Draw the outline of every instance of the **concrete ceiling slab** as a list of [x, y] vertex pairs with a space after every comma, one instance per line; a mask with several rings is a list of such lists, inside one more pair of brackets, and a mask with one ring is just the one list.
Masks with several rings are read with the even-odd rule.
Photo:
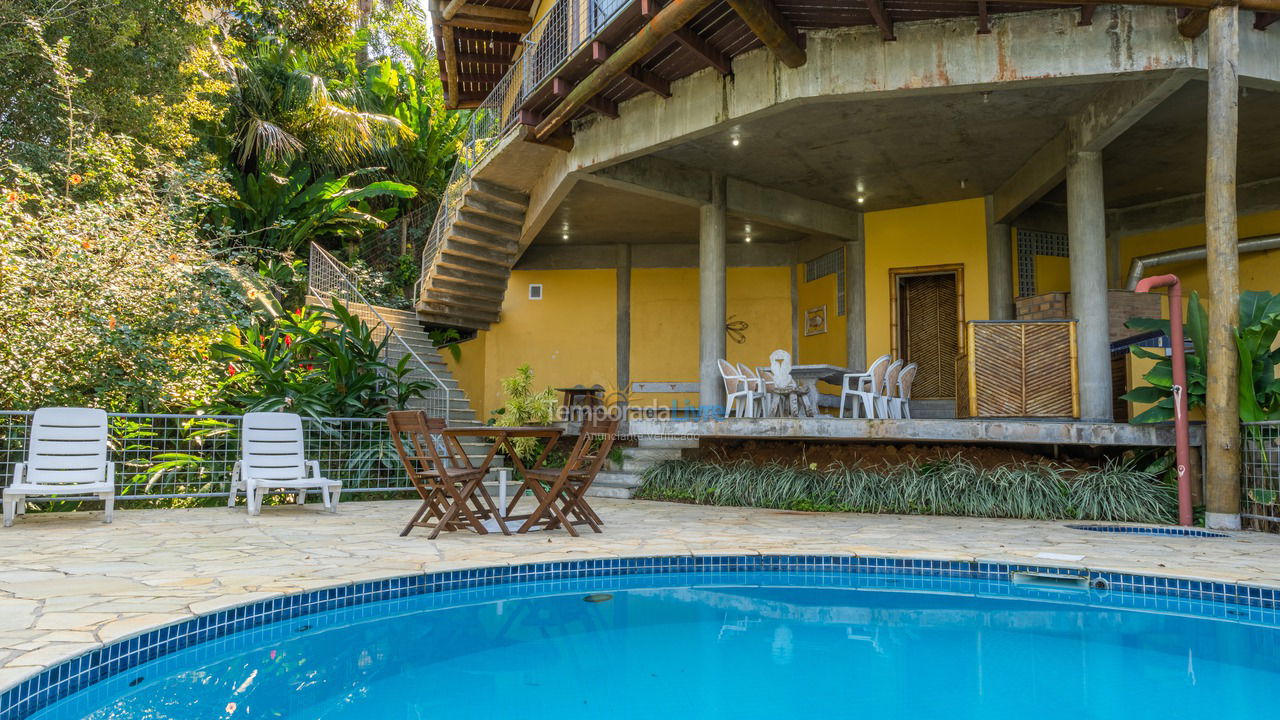
[[[710, 169], [836, 205], [872, 211], [982, 196], [994, 190], [1037, 150], [1063, 129], [1066, 117], [1103, 88], [1104, 84], [1074, 84], [1036, 88], [999, 90], [988, 93], [955, 93], [868, 100], [813, 103], [737, 125], [656, 153], [669, 160]], [[855, 200], [860, 194], [866, 199], [861, 206]]]
[[[1204, 192], [1207, 139], [1207, 83], [1196, 79], [1180, 89], [1107, 148], [1103, 155], [1105, 191], [1108, 207], [1123, 208]], [[1280, 176], [1280, 93], [1245, 88], [1239, 101], [1239, 142], [1237, 182], [1243, 184]]]
[[[698, 242], [699, 212], [696, 207], [667, 201], [586, 181], [578, 181], [535, 239], [536, 244], [647, 244], [694, 243]], [[802, 238], [803, 234], [730, 215], [727, 231], [728, 242], [745, 242], [748, 236], [753, 242], [770, 243], [788, 242]]]

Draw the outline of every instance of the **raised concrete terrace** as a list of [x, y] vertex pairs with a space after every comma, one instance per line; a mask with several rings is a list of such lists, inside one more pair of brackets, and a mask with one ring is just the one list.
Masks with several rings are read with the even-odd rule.
[[607, 533], [574, 539], [558, 532], [511, 536], [453, 533], [431, 542], [421, 534], [397, 537], [417, 501], [346, 503], [332, 516], [313, 507], [289, 505], [268, 508], [256, 518], [239, 509], [214, 508], [119, 511], [113, 525], [101, 524], [95, 512], [32, 514], [0, 537], [0, 691], [45, 668], [111, 642], [199, 615], [281, 595], [372, 580], [453, 569], [577, 559], [696, 554], [826, 554], [1043, 564], [1280, 587], [1280, 535], [1237, 533], [1216, 539], [1093, 533], [1067, 528], [1068, 523], [969, 518], [813, 513], [598, 499], [594, 505], [607, 523]]

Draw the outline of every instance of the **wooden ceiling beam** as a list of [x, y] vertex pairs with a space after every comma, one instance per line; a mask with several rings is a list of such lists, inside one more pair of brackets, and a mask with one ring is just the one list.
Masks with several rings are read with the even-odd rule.
[[884, 41], [892, 41], [896, 40], [893, 29], [893, 22], [880, 0], [866, 0], [867, 8], [880, 31]]
[[1280, 12], [1256, 12], [1253, 27], [1256, 30], [1265, 30], [1270, 25], [1280, 19]]
[[446, 73], [446, 106], [453, 108], [459, 108], [458, 81], [459, 68], [457, 59], [456, 44], [453, 28], [447, 25], [442, 25], [441, 30]]
[[728, 4], [783, 65], [793, 68], [802, 67], [807, 58], [800, 35], [794, 27], [781, 13], [771, 0], [728, 0]]
[[979, 25], [977, 30], [977, 34], [990, 34], [991, 32], [987, 2], [987, 0], [978, 0], [978, 17]]
[[445, 26], [450, 27], [510, 33], [520, 35], [527, 33], [532, 26], [532, 21], [525, 15], [522, 20], [504, 19], [471, 15], [459, 13], [449, 20], [441, 23]]
[[461, 5], [454, 15], [446, 19], [451, 19], [458, 15], [516, 22], [532, 22], [529, 14], [525, 11], [516, 9], [493, 7], [469, 3]]
[[457, 53], [457, 61], [462, 64], [484, 64], [504, 66], [509, 66], [513, 64], [512, 59], [499, 56], [474, 53]]
[[537, 127], [535, 135], [538, 140], [545, 141], [550, 138], [591, 99], [607, 88], [615, 79], [665, 42], [672, 34], [681, 29], [697, 15], [713, 4], [714, 0], [682, 0], [670, 4], [658, 11], [651, 20], [617, 49], [605, 62], [594, 69], [565, 97]]
[[722, 75], [728, 75], [731, 71], [730, 61], [725, 55], [714, 48], [704, 39], [686, 27], [682, 27], [671, 34], [677, 43], [699, 57], [708, 65], [715, 68]]
[[1080, 19], [1077, 24], [1077, 26], [1092, 26], [1094, 14], [1096, 9], [1096, 5], [1082, 5]]
[[627, 78], [635, 84], [664, 98], [671, 98], [670, 80], [640, 66], [634, 66], [626, 74]]
[[466, 0], [450, 0], [441, 13], [442, 18], [446, 21], [452, 19], [452, 18], [466, 2]]
[[[502, 80], [505, 74], [465, 72], [461, 74], [457, 80], [462, 83], [495, 85]], [[443, 76], [447, 80], [447, 75]]]
[[[618, 112], [616, 103], [602, 96], [598, 95], [587, 100], [583, 106], [588, 109], [611, 118], [618, 118]], [[551, 87], [552, 96], [562, 99], [568, 97], [573, 87], [567, 80], [557, 76], [552, 78]]]

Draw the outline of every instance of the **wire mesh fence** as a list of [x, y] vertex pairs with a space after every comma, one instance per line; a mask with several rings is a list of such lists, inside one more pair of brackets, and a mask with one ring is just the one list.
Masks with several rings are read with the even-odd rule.
[[[187, 504], [217, 504], [228, 496], [233, 465], [239, 458], [239, 416], [219, 416], [184, 414], [141, 414], [109, 413], [110, 431], [108, 460], [115, 465], [118, 500], [135, 500], [158, 505]], [[306, 456], [318, 462], [325, 477], [343, 482], [343, 493], [383, 493], [413, 490], [382, 418], [303, 418]], [[0, 411], [0, 488], [12, 482], [14, 466], [26, 458], [32, 412]], [[77, 501], [73, 496], [54, 500]], [[175, 503], [180, 498], [191, 502]]]
[[1241, 510], [1243, 518], [1256, 529], [1280, 533], [1280, 421], [1246, 422], [1242, 427]]

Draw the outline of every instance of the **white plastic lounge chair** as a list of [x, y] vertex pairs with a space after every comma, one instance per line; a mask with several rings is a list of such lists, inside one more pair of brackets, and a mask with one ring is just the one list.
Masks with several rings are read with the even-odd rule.
[[726, 396], [725, 413], [727, 417], [735, 415], [739, 417], [753, 417], [755, 403], [760, 399], [757, 394], [741, 371], [724, 359], [719, 359], [718, 364], [724, 385]]
[[869, 418], [875, 417], [875, 397], [882, 389], [885, 375], [891, 358], [887, 355], [882, 355], [873, 362], [866, 372], [845, 374], [843, 378], [839, 412], [839, 417], [844, 418], [846, 402], [850, 400], [850, 417], [855, 418], [859, 417], [859, 406], [861, 406], [863, 416]]
[[105, 502], [105, 523], [112, 522], [115, 492], [113, 465], [107, 461], [108, 422], [106, 412], [100, 409], [55, 407], [37, 409], [32, 419], [29, 448], [26, 461], [15, 465], [13, 481], [3, 492], [3, 523], [6, 528], [12, 525], [15, 515], [24, 513], [28, 496], [72, 496], [95, 495]]
[[898, 376], [894, 393], [885, 399], [885, 405], [887, 409], [887, 417], [901, 419], [911, 419], [909, 402], [911, 394], [911, 387], [918, 368], [917, 363], [911, 363], [902, 369]]
[[243, 415], [241, 427], [241, 458], [233, 467], [228, 507], [234, 506], [240, 492], [245, 492], [249, 515], [259, 515], [264, 496], [273, 490], [294, 491], [298, 505], [305, 504], [307, 490], [314, 488], [320, 491], [326, 509], [336, 513], [341, 487], [340, 481], [330, 480], [321, 475], [318, 462], [305, 460], [302, 420], [297, 414], [268, 412], [253, 412]]

